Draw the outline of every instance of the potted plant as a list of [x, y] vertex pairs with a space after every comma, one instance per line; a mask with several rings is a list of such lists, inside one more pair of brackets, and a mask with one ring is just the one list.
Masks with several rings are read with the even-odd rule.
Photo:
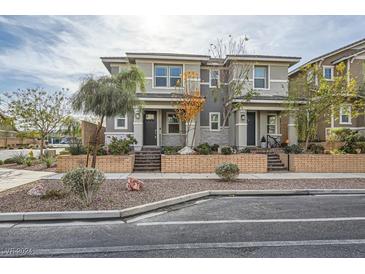
[[261, 141], [261, 148], [266, 148], [267, 146], [266, 140], [265, 136], [262, 136]]

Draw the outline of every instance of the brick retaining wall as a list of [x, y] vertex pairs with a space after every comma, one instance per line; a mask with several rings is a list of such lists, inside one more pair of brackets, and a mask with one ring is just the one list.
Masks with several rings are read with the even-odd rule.
[[234, 155], [161, 155], [161, 172], [170, 173], [214, 173], [216, 166], [224, 162], [237, 164], [240, 170], [240, 173], [267, 173], [267, 156], [263, 154], [236, 154]]
[[336, 172], [349, 173], [360, 173], [365, 172], [365, 154], [348, 154], [344, 155], [316, 154], [290, 154], [289, 167], [291, 172], [303, 172], [326, 173]]
[[[133, 171], [134, 163], [134, 155], [120, 155], [116, 156], [112, 155], [107, 155], [105, 156], [97, 156], [96, 168], [106, 173], [128, 173]], [[57, 158], [57, 172], [65, 172], [69, 171], [78, 167], [85, 166], [86, 164], [86, 155], [76, 155], [72, 156], [68, 155], [62, 155]], [[89, 158], [89, 166], [92, 160], [92, 155]]]

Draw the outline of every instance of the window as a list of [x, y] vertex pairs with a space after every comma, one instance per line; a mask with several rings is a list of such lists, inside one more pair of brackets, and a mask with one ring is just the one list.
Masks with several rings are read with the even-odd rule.
[[219, 87], [219, 74], [220, 76], [219, 70], [210, 70], [210, 84], [209, 84], [211, 88], [215, 88]]
[[331, 66], [323, 66], [323, 77], [327, 80], [333, 80], [333, 67]]
[[275, 115], [268, 115], [267, 118], [267, 134], [276, 134], [277, 132], [277, 116]]
[[156, 65], [154, 69], [155, 81], [155, 87], [175, 87], [181, 85], [182, 66], [170, 66]]
[[127, 115], [123, 116], [119, 116], [115, 118], [115, 129], [127, 129], [128, 125], [127, 119]]
[[180, 131], [180, 123], [175, 113], [167, 113], [167, 133], [171, 134], [172, 133], [179, 133]]
[[213, 131], [219, 131], [220, 129], [220, 113], [218, 112], [210, 112], [209, 114], [209, 118], [210, 130]]
[[345, 106], [344, 106], [340, 108], [340, 124], [351, 124], [351, 106], [349, 105]]
[[255, 66], [254, 69], [254, 88], [257, 89], [268, 89], [268, 67], [266, 66]]

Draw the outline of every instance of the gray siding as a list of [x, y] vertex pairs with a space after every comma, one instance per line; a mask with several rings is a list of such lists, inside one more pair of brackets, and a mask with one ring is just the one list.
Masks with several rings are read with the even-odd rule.
[[210, 131], [209, 127], [200, 127], [200, 134], [201, 136], [200, 143], [207, 143], [211, 145], [216, 144], [223, 145], [227, 145], [230, 143], [229, 138], [229, 131], [228, 127], [223, 128], [219, 131]]
[[106, 132], [133, 132], [134, 130], [133, 123], [134, 117], [133, 112], [131, 112], [127, 114], [128, 129], [115, 129], [115, 117], [107, 117], [106, 120]]

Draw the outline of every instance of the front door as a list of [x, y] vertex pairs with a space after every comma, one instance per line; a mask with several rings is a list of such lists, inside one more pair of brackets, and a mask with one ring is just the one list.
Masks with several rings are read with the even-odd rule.
[[247, 145], [250, 146], [255, 146], [256, 144], [256, 113], [254, 112], [247, 112]]
[[150, 145], [154, 146], [157, 145], [157, 112], [155, 111], [146, 111], [144, 112], [143, 121], [143, 145]]

